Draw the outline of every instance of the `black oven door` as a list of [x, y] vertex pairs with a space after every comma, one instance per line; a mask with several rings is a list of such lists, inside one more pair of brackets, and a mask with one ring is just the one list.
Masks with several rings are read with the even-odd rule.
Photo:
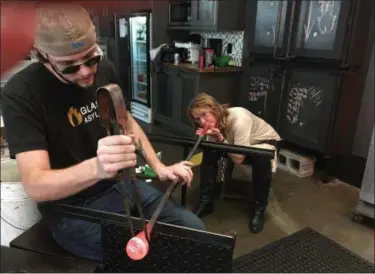
[[185, 26], [189, 26], [191, 23], [191, 2], [189, 1], [170, 1], [169, 4], [169, 25], [172, 26], [181, 26], [181, 25]]

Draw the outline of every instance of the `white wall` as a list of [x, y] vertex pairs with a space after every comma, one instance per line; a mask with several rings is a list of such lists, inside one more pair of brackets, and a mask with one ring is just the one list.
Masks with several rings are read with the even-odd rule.
[[357, 122], [357, 127], [353, 143], [352, 151], [353, 155], [362, 157], [367, 159], [372, 134], [374, 126], [374, 60], [375, 42], [374, 45], [367, 75], [361, 104], [360, 111]]

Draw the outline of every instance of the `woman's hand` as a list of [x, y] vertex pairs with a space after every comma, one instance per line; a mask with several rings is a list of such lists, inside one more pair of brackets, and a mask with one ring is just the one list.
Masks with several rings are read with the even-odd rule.
[[[224, 138], [224, 137], [218, 128], [214, 128], [212, 129], [208, 129], [206, 135], [208, 135], [210, 137], [210, 141], [215, 142], [223, 142]], [[202, 135], [203, 128], [199, 128], [196, 130], [196, 134], [200, 136]]]

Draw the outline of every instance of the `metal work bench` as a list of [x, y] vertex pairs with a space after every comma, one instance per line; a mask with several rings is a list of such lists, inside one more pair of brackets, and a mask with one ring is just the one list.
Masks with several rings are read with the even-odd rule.
[[11, 247], [1, 246], [1, 260], [0, 269], [2, 273], [20, 273], [24, 272], [37, 273], [87, 273], [94, 272], [97, 267], [97, 263], [86, 261], [87, 262], [77, 261], [73, 260], [39, 253]]
[[[221, 235], [208, 232], [198, 231], [179, 227], [167, 224], [158, 223], [154, 230], [156, 242], [156, 246], [154, 250], [166, 243], [175, 243], [169, 256], [174, 256], [179, 248], [177, 243], [184, 242], [186, 245], [187, 258], [191, 265], [193, 257], [205, 247], [207, 256], [197, 267], [195, 272], [206, 271], [211, 272], [215, 267], [212, 260], [220, 262], [214, 272], [231, 272], [232, 256], [235, 243], [235, 232], [231, 235]], [[49, 256], [62, 261], [62, 268], [66, 261], [70, 262], [66, 269], [56, 272], [68, 272], [70, 268], [74, 272], [82, 271], [73, 265], [81, 265], [84, 272], [93, 272], [100, 263], [78, 257], [64, 250], [54, 242], [49, 232], [41, 221], [15, 239], [10, 244], [11, 247], [42, 256]], [[111, 237], [113, 233], [107, 232], [116, 229], [119, 239], [124, 240], [130, 236], [127, 234], [127, 222], [124, 221], [125, 216], [106, 212], [102, 212], [84, 208], [61, 204], [55, 208], [60, 212], [69, 217], [82, 219], [92, 222], [100, 223], [106, 232], [106, 236], [103, 241]], [[224, 144], [219, 144], [208, 142], [202, 142], [199, 148], [206, 149], [211, 149], [225, 153], [234, 153], [248, 155], [256, 155], [273, 158], [275, 151]], [[189, 152], [189, 148], [195, 144], [195, 140], [193, 139], [153, 134], [148, 134], [149, 142], [183, 146], [185, 157]], [[122, 256], [121, 258], [117, 258], [119, 262], [125, 262], [126, 258], [123, 248], [111, 248], [106, 240], [106, 249], [113, 253], [112, 256]], [[165, 258], [157, 251], [155, 256], [150, 259], [160, 261], [159, 267], [163, 267], [164, 272], [169, 272], [165, 267], [165, 263], [159, 258]], [[187, 187], [182, 185], [181, 200], [182, 205], [186, 204]], [[182, 272], [180, 263], [184, 259], [178, 256], [176, 263], [170, 269], [177, 269]], [[35, 266], [36, 272], [45, 272], [42, 269]], [[140, 222], [138, 218], [132, 217], [134, 223]], [[131, 270], [138, 270], [139, 266], [133, 265]], [[193, 248], [197, 249], [192, 252], [187, 252]], [[119, 242], [115, 237], [112, 242]], [[149, 261], [151, 267], [156, 265]], [[35, 269], [24, 269], [28, 271]], [[112, 270], [108, 272], [117, 272]]]
[[[241, 154], [246, 156], [251, 155], [257, 155], [261, 157], [267, 157], [271, 159], [274, 157], [274, 150], [263, 149], [257, 148], [250, 148], [250, 147], [225, 144], [202, 141], [198, 147], [204, 150], [205, 149], [209, 149], [226, 153], [230, 153]], [[146, 134], [151, 142], [182, 146], [184, 150], [183, 158], [185, 158], [189, 153], [189, 148], [193, 146], [196, 140], [189, 138], [184, 137], [168, 136], [156, 134]], [[187, 190], [187, 186], [183, 185], [181, 193], [181, 203], [184, 207], [186, 204]]]

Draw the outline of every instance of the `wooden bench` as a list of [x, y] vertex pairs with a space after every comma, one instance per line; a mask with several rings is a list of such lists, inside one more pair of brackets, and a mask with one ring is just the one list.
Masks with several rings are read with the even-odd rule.
[[59, 258], [57, 257], [20, 249], [1, 246], [1, 260], [0, 269], [1, 273], [21, 273], [23, 272], [36, 273], [86, 273], [95, 272], [97, 268], [97, 263], [88, 261], [84, 262], [77, 261], [69, 259]]
[[67, 251], [58, 245], [53, 239], [49, 230], [45, 226], [41, 220], [29, 229], [16, 238], [10, 242], [10, 247], [38, 253], [42, 254], [56, 257], [64, 259], [79, 261], [80, 263], [99, 264], [99, 262], [94, 261], [79, 257]]

